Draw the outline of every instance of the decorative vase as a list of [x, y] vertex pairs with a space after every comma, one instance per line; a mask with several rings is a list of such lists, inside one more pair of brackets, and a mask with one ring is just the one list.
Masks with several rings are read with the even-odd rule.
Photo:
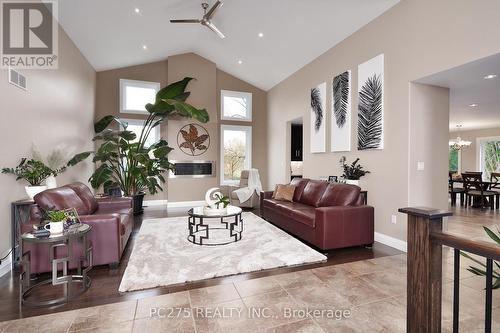
[[51, 234], [59, 234], [63, 233], [64, 229], [64, 220], [60, 221], [47, 223], [44, 227], [45, 229], [50, 231]]
[[47, 186], [48, 189], [52, 189], [57, 187], [57, 185], [56, 178], [53, 176], [49, 176], [46, 180], [45, 182]]
[[205, 206], [203, 209], [204, 214], [209, 215], [223, 215], [227, 213], [227, 207], [225, 208], [220, 208]]
[[359, 186], [359, 180], [346, 179], [345, 181], [346, 183], [347, 184]]
[[144, 192], [138, 192], [140, 193], [135, 194], [132, 196], [133, 200], [133, 214], [135, 215], [139, 215], [143, 213], [144, 212], [143, 207], [143, 201], [145, 194]]
[[25, 186], [25, 190], [28, 196], [32, 201], [34, 197], [34, 196], [39, 193], [44, 191], [48, 188], [45, 184], [44, 186]]

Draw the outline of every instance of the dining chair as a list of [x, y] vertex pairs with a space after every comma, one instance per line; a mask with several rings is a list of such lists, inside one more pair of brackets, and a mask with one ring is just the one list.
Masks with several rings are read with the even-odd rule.
[[489, 190], [495, 193], [495, 205], [496, 209], [500, 209], [500, 172], [492, 172], [490, 175], [490, 182], [491, 182]]
[[465, 195], [465, 189], [462, 187], [454, 187], [454, 181], [453, 176], [458, 172], [454, 171], [449, 171], [449, 192], [451, 200], [451, 206], [456, 206], [457, 200], [457, 195], [460, 194], [460, 205], [464, 207]]
[[466, 196], [465, 205], [474, 207], [473, 204], [479, 200], [481, 208], [485, 207], [485, 199], [487, 200], [491, 209], [494, 209], [494, 202], [495, 192], [489, 191], [488, 190], [489, 183], [484, 183], [482, 179], [482, 172], [466, 172], [462, 173], [462, 177]]

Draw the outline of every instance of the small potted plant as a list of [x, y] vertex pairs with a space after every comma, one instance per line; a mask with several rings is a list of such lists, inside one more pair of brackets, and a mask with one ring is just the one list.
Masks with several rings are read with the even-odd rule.
[[47, 178], [52, 175], [54, 171], [47, 166], [42, 162], [32, 159], [22, 158], [18, 166], [14, 168], [2, 168], [2, 173], [7, 174], [12, 174], [16, 176], [16, 180], [24, 180], [30, 184], [25, 186], [25, 190], [30, 199], [33, 199], [35, 195], [47, 189], [47, 185], [42, 185]]
[[346, 164], [346, 157], [342, 156], [340, 160], [340, 164], [343, 169], [343, 174], [342, 176], [347, 184], [358, 185], [359, 187], [359, 179], [369, 173], [371, 171], [364, 170], [362, 166], [358, 163], [360, 159], [358, 158], [350, 164]]
[[48, 230], [53, 234], [59, 234], [63, 232], [64, 230], [64, 222], [65, 224], [67, 217], [67, 213], [64, 211], [60, 210], [56, 210], [54, 211], [48, 211], [46, 212], [46, 216], [48, 221], [49, 222], [44, 225], [44, 228]]

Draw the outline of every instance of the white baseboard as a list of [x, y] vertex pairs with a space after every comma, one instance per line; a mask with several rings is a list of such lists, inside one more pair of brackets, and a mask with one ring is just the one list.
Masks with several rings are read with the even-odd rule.
[[163, 206], [167, 208], [190, 208], [199, 206], [203, 206], [205, 203], [205, 201], [186, 201], [170, 202], [167, 200], [147, 200], [142, 204], [146, 207], [154, 207]]
[[10, 272], [12, 264], [12, 253], [4, 260], [3, 260], [0, 266], [0, 277]]
[[146, 200], [143, 202], [143, 206], [147, 207], [158, 206], [167, 206], [168, 202], [168, 200]]
[[407, 242], [381, 233], [375, 232], [375, 241], [394, 248], [404, 252], [407, 252]]
[[168, 208], [189, 208], [201, 206], [205, 205], [205, 201], [181, 201], [177, 202], [168, 202], [167, 207]]

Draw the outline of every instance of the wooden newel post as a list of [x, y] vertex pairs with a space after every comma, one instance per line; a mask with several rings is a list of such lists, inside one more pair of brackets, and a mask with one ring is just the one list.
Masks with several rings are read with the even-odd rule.
[[399, 212], [408, 214], [407, 241], [407, 333], [437, 333], [441, 332], [441, 308], [442, 286], [442, 246], [431, 241], [430, 233], [442, 231], [442, 218], [445, 216], [452, 216], [451, 212], [427, 208], [401, 208]]

